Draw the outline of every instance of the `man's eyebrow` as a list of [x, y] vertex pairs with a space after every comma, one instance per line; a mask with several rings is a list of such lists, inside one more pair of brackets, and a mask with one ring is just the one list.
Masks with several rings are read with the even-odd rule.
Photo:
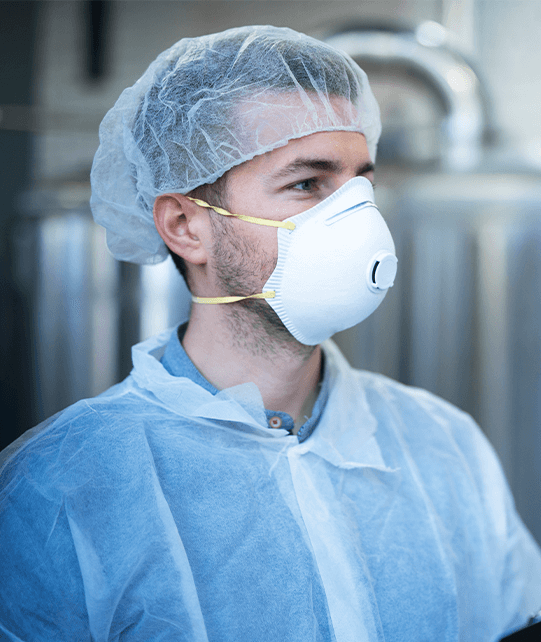
[[358, 177], [359, 176], [366, 173], [375, 171], [375, 165], [372, 161], [368, 161], [358, 168], [357, 173]]
[[297, 173], [307, 170], [338, 172], [342, 170], [342, 164], [336, 161], [327, 159], [311, 158], [298, 158], [271, 175], [271, 178], [284, 178]]
[[[269, 176], [270, 180], [275, 180], [290, 177], [288, 176], [296, 175], [305, 170], [311, 170], [333, 172], [339, 173], [343, 170], [343, 164], [337, 161], [328, 159], [310, 158], [298, 158]], [[357, 170], [357, 175], [361, 175], [375, 170], [375, 166], [370, 160], [362, 165]]]

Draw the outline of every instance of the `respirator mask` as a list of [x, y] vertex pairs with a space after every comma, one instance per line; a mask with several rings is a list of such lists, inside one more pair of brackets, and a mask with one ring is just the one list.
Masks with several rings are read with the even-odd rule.
[[357, 177], [348, 181], [332, 194], [312, 208], [282, 221], [233, 214], [221, 208], [212, 206], [199, 199], [189, 198], [199, 205], [213, 210], [222, 215], [235, 217], [249, 222], [278, 228], [278, 257], [276, 266], [260, 293], [248, 296], [206, 298], [193, 296], [194, 303], [210, 304], [229, 303], [251, 298], [266, 299], [289, 331], [303, 345], [317, 345], [338, 332], [354, 326], [369, 316], [379, 305], [394, 282], [397, 268], [397, 260], [392, 235], [374, 202], [373, 187], [366, 177]]

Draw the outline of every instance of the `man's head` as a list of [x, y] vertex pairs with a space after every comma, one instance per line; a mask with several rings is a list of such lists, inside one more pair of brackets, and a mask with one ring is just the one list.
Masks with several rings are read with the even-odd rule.
[[204, 185], [212, 185], [229, 170], [294, 140], [319, 132], [346, 131], [364, 133], [372, 161], [380, 129], [378, 108], [364, 73], [350, 58], [318, 41], [290, 30], [271, 27], [245, 27], [199, 38], [182, 40], [158, 57], [139, 81], [124, 92], [104, 120], [100, 129], [101, 146], [96, 155], [92, 173], [92, 207], [96, 220], [107, 228], [109, 247], [117, 258], [142, 263], [156, 263], [167, 257], [167, 250], [154, 225], [152, 211], [157, 196], [168, 193], [188, 194]]

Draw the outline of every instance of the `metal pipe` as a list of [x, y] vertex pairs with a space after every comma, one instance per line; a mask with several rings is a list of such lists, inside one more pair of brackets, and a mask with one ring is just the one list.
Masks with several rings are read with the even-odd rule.
[[468, 62], [457, 52], [447, 45], [447, 30], [441, 25], [430, 21], [422, 24], [414, 31], [351, 30], [326, 37], [325, 42], [345, 52], [355, 59], [380, 64], [398, 65], [412, 68], [427, 79], [446, 106], [447, 114], [442, 125], [445, 142], [441, 169], [449, 171], [467, 171], [479, 165], [481, 159], [483, 143], [487, 134], [491, 131], [489, 105], [478, 76]]

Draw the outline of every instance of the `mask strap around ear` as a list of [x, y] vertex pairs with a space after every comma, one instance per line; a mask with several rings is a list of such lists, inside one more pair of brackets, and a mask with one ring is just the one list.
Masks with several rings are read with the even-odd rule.
[[237, 296], [215, 297], [199, 297], [192, 295], [192, 300], [194, 303], [207, 304], [215, 304], [232, 303], [247, 299], [271, 299], [276, 297], [276, 291], [268, 291], [260, 293], [246, 296]]
[[212, 210], [221, 215], [231, 217], [235, 217], [244, 221], [270, 227], [283, 228], [290, 230], [294, 230], [296, 226], [292, 221], [276, 221], [274, 220], [235, 214], [229, 212], [221, 207], [213, 206], [200, 199], [194, 198], [187, 196], [187, 198], [202, 207]]
[[[290, 221], [278, 221], [242, 215], [233, 214], [220, 207], [213, 206], [200, 199], [187, 196], [187, 198], [202, 207], [212, 210], [221, 215], [239, 218], [244, 221], [261, 225], [292, 230], [296, 227], [294, 223]], [[277, 292], [273, 291], [268, 291], [246, 296], [205, 297], [200, 297], [192, 295], [192, 302], [202, 304], [219, 304], [232, 303], [248, 299], [268, 299], [275, 298]]]

